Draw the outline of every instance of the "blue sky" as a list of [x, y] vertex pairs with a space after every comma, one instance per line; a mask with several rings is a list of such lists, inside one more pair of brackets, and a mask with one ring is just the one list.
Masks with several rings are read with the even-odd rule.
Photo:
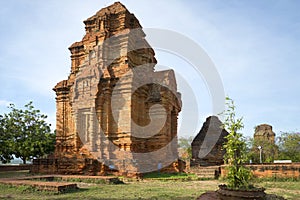
[[[121, 2], [137, 17], [144, 28], [156, 28], [173, 30], [186, 36], [198, 43], [206, 52], [213, 61], [221, 77], [226, 94], [235, 100], [238, 115], [244, 117], [245, 128], [244, 132], [247, 137], [253, 135], [253, 127], [259, 124], [266, 123], [273, 125], [274, 132], [278, 134], [282, 131], [299, 131], [300, 95], [300, 83], [298, 79], [300, 71], [300, 2], [296, 0], [269, 0], [259, 1], [245, 0], [241, 1], [237, 0], [178, 1], [174, 0], [156, 1], [145, 1], [125, 0]], [[36, 108], [47, 114], [51, 124], [55, 125], [55, 95], [52, 89], [57, 82], [67, 78], [70, 70], [70, 54], [68, 48], [74, 41], [80, 41], [84, 34], [84, 26], [83, 21], [94, 14], [100, 9], [113, 3], [113, 1], [80, 0], [49, 1], [24, 0], [22, 1], [1, 1], [0, 6], [0, 72], [0, 113], [8, 111], [6, 107], [9, 102], [14, 102], [19, 108], [32, 99]], [[195, 79], [189, 70], [184, 73], [178, 70], [178, 87], [183, 96], [183, 110], [180, 118], [181, 122], [180, 135], [195, 135], [199, 130], [206, 117], [212, 113], [210, 96], [204, 81], [201, 77]], [[159, 64], [169, 66], [175, 69], [189, 69], [189, 65], [178, 57], [157, 50], [156, 54]]]

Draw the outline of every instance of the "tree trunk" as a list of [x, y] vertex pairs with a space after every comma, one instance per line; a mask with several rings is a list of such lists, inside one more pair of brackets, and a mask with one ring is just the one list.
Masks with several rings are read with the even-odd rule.
[[23, 164], [26, 164], [26, 157], [24, 158], [25, 157], [22, 158]]

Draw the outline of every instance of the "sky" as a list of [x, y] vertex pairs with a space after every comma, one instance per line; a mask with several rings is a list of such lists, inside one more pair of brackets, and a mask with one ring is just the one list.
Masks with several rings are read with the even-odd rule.
[[[134, 13], [144, 28], [167, 29], [182, 34], [198, 44], [207, 54], [214, 64], [221, 78], [225, 93], [235, 101], [237, 116], [243, 117], [245, 126], [243, 133], [247, 136], [252, 136], [256, 125], [266, 123], [272, 125], [275, 133], [291, 131], [300, 131], [300, 103], [300, 83], [298, 79], [300, 74], [300, 1], [284, 0], [230, 0], [226, 1], [220, 0], [181, 1], [177, 0], [152, 1], [146, 0], [136, 1], [132, 0], [121, 1], [130, 12]], [[83, 21], [96, 13], [100, 9], [113, 3], [113, 1], [87, 0], [42, 1], [34, 0], [0, 1], [0, 86], [0, 114], [8, 112], [7, 105], [13, 102], [18, 108], [33, 100], [35, 108], [48, 115], [48, 121], [55, 129], [55, 94], [52, 90], [56, 83], [67, 78], [70, 71], [70, 53], [68, 48], [73, 42], [81, 40], [85, 33]], [[174, 54], [155, 49], [158, 65], [167, 66], [175, 70], [177, 79], [178, 89], [182, 94], [183, 106], [179, 119], [179, 136], [195, 136], [200, 129], [206, 117], [212, 114], [212, 102], [205, 78], [195, 75], [190, 64], [179, 56]]]

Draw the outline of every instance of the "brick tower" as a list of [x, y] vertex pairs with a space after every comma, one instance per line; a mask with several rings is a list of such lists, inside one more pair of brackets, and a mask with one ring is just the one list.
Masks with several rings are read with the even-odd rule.
[[[103, 173], [107, 168], [124, 173], [141, 173], [151, 171], [162, 163], [167, 166], [177, 158], [177, 116], [181, 109], [181, 97], [177, 90], [174, 71], [170, 70], [154, 72], [156, 61], [154, 51], [145, 39], [145, 35], [137, 18], [120, 3], [116, 3], [100, 10], [96, 14], [84, 21], [86, 33], [81, 41], [73, 43], [69, 48], [71, 55], [71, 71], [68, 79], [60, 82], [55, 86], [56, 98], [56, 148], [52, 159], [47, 160], [52, 167], [48, 167], [48, 171], [60, 173], [91, 173], [96, 174]], [[36, 170], [41, 172], [44, 165], [40, 163]]]

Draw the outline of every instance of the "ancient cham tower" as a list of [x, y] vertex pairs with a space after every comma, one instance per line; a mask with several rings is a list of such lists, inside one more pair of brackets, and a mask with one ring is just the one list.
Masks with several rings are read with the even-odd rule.
[[154, 71], [156, 63], [154, 51], [145, 39], [145, 34], [137, 18], [120, 3], [116, 3], [100, 10], [96, 14], [84, 21], [86, 34], [81, 41], [73, 43], [69, 48], [71, 55], [71, 71], [68, 79], [60, 82], [55, 86], [56, 98], [56, 146], [54, 155], [46, 159], [35, 160], [33, 171], [56, 173], [85, 174], [102, 174], [108, 172], [115, 172], [125, 174], [133, 174], [144, 173], [164, 168], [170, 170], [178, 170], [177, 135], [177, 118], [181, 108], [181, 98], [177, 88], [174, 71], [170, 70], [160, 71]]

